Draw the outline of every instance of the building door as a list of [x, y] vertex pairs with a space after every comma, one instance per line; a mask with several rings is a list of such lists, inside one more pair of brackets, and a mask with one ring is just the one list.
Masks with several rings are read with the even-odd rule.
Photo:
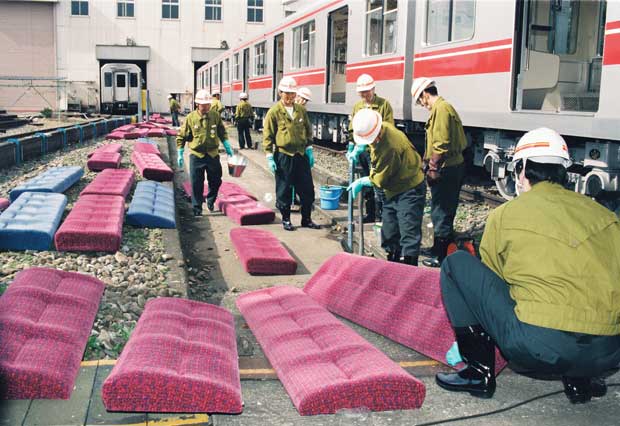
[[328, 25], [330, 42], [328, 47], [329, 51], [327, 57], [327, 66], [328, 74], [327, 78], [328, 84], [326, 88], [327, 92], [327, 99], [329, 103], [345, 103], [346, 93], [346, 75], [347, 53], [348, 17], [348, 7], [345, 6], [329, 14]]
[[250, 59], [249, 48], [245, 48], [243, 52], [243, 91], [247, 93], [249, 92], [249, 88], [248, 84], [250, 65]]
[[273, 72], [273, 100], [276, 101], [277, 99], [277, 88], [281, 79], [282, 79], [284, 70], [284, 34], [280, 34], [274, 37], [274, 58], [273, 65], [274, 63]]

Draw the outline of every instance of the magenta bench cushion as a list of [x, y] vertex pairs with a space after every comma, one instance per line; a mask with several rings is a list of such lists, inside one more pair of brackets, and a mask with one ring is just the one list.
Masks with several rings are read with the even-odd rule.
[[88, 154], [88, 158], [92, 157], [94, 154], [104, 152], [113, 152], [120, 153], [122, 149], [122, 144], [118, 143], [111, 143], [104, 145], [100, 146], [90, 153]]
[[[305, 285], [304, 291], [328, 310], [445, 364], [445, 354], [456, 339], [443, 305], [438, 269], [422, 268], [344, 253], [340, 253], [327, 260]], [[496, 362], [498, 372], [505, 366], [506, 362], [497, 351]]]
[[134, 174], [133, 170], [127, 169], [106, 169], [96, 176], [94, 180], [80, 193], [80, 196], [89, 194], [104, 195], [116, 195], [126, 198], [129, 193], [134, 182]]
[[235, 228], [230, 231], [230, 238], [234, 246], [239, 259], [248, 273], [258, 275], [294, 275], [297, 268], [297, 262], [280, 242], [274, 234], [268, 231], [259, 229], [239, 228]]
[[116, 169], [120, 166], [121, 160], [121, 154], [117, 152], [96, 152], [88, 159], [87, 164], [89, 170], [97, 172], [106, 169]]
[[374, 411], [420, 408], [425, 396], [425, 387], [423, 383], [411, 376], [385, 355], [341, 322], [301, 290], [293, 287], [274, 287], [240, 295], [237, 299], [236, 304], [256, 337], [297, 409], [301, 415], [329, 414], [343, 408], [364, 407]]
[[[239, 185], [231, 182], [223, 181], [218, 191], [218, 196], [244, 195], [252, 199], [256, 200], [258, 199], [249, 192]], [[182, 185], [187, 198], [191, 198], [192, 190], [190, 181], [184, 181]], [[206, 198], [208, 191], [208, 186], [205, 180], [203, 193]]]
[[153, 154], [155, 154], [159, 156], [161, 156], [161, 154], [157, 146], [150, 143], [138, 142], [134, 144], [134, 152]]
[[253, 199], [245, 195], [232, 195], [228, 196], [224, 195], [218, 196], [215, 203], [216, 207], [234, 222], [240, 225], [255, 225], [271, 223], [275, 220], [275, 212]]
[[242, 402], [234, 322], [232, 314], [223, 308], [205, 303], [175, 298], [159, 298], [148, 302], [130, 339], [111, 373], [103, 384], [102, 395], [105, 407], [112, 411], [166, 412], [205, 412], [238, 413], [242, 412]]
[[153, 128], [148, 131], [147, 136], [152, 137], [164, 137], [166, 136], [166, 132], [165, 129], [161, 128]]
[[173, 179], [174, 173], [170, 167], [162, 160], [158, 154], [142, 153], [134, 151], [131, 158], [133, 162], [143, 177], [150, 180], [160, 181], [170, 181]]
[[79, 197], [73, 208], [63, 223], [57, 231], [54, 239], [57, 251], [95, 251], [116, 252], [120, 247], [125, 208], [125, 200], [122, 196], [87, 194]]
[[70, 397], [79, 370], [82, 357], [104, 289], [104, 283], [95, 278], [86, 275], [45, 268], [31, 268], [19, 272], [0, 299], [0, 373], [3, 382], [2, 399], [30, 399], [35, 398], [66, 399]]
[[1, 212], [7, 208], [8, 208], [10, 204], [10, 200], [5, 198], [0, 198], [0, 212]]

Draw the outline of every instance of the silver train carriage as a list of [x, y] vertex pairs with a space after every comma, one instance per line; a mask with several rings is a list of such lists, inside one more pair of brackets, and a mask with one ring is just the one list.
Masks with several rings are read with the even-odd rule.
[[136, 64], [114, 63], [110, 63], [102, 66], [100, 71], [101, 85], [101, 112], [111, 114], [136, 114], [138, 111], [138, 105], [141, 89], [141, 70]]
[[617, 200], [620, 193], [620, 104], [617, 96], [620, 85], [620, 1], [586, 0], [454, 0], [370, 0], [362, 1], [324, 0], [316, 1], [258, 37], [241, 42], [196, 71], [197, 87], [221, 91], [223, 104], [230, 109], [237, 103], [239, 92], [246, 91], [258, 114], [257, 127], [265, 112], [277, 98], [277, 84], [284, 75], [289, 75], [313, 91], [313, 101], [307, 105], [312, 119], [315, 139], [345, 142], [345, 131], [353, 104], [359, 99], [355, 87], [357, 77], [363, 73], [371, 74], [377, 83], [376, 93], [391, 102], [398, 125], [421, 150], [424, 144], [423, 127], [429, 112], [411, 104], [410, 86], [413, 78], [421, 76], [435, 77], [440, 94], [455, 106], [465, 125], [474, 165], [486, 167], [501, 194], [508, 199], [514, 196], [514, 183], [509, 168], [509, 162], [519, 137], [526, 131], [543, 126], [555, 129], [567, 139], [574, 164], [568, 173], [575, 190], [586, 194], [604, 196]]

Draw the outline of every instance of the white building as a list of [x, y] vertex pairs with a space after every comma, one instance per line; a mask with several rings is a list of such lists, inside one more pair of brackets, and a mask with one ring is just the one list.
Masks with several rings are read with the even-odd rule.
[[[274, 25], [286, 15], [282, 0], [44, 0], [16, 1], [0, 1], [0, 66], [0, 76], [21, 76], [42, 75], [61, 78], [58, 94], [60, 110], [74, 104], [99, 109], [100, 67], [108, 62], [128, 62], [136, 64], [142, 68], [144, 84], [149, 91], [153, 110], [166, 112], [168, 108], [167, 95], [171, 93], [181, 94], [181, 99], [187, 107], [191, 107], [195, 70], [215, 56], [224, 48], [246, 37], [255, 35]], [[21, 89], [5, 87], [0, 80], [0, 109], [21, 110], [35, 110], [45, 107], [47, 103], [35, 96], [26, 96], [27, 102], [15, 101]], [[45, 65], [42, 69], [34, 58], [40, 55]], [[11, 20], [20, 24], [9, 25]]]

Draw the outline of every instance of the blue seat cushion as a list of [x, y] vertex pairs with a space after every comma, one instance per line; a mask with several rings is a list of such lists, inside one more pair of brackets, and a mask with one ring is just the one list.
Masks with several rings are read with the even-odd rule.
[[37, 192], [62, 193], [78, 181], [84, 174], [83, 168], [78, 166], [70, 166], [66, 167], [54, 167], [49, 169], [21, 185], [14, 188], [10, 193], [11, 202], [15, 200], [24, 192]]
[[139, 227], [166, 228], [176, 228], [174, 197], [173, 189], [161, 183], [152, 181], [143, 181], [138, 183], [131, 203], [127, 213], [127, 222], [132, 225]]

